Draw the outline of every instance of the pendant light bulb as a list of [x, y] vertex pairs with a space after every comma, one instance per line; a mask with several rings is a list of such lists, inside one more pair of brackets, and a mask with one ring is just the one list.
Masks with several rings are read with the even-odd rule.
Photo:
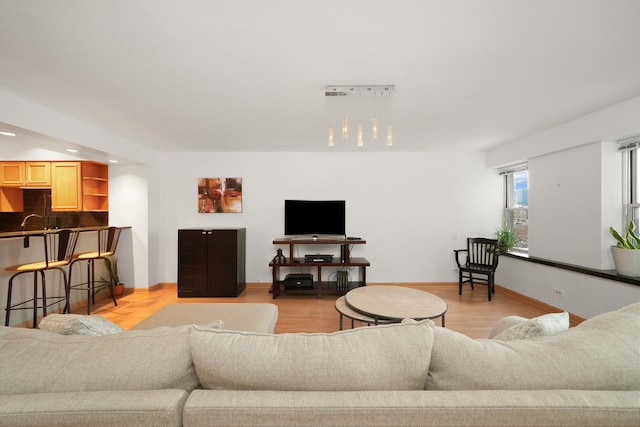
[[330, 125], [328, 129], [328, 145], [331, 149], [334, 145], [334, 129], [332, 125]]
[[342, 135], [344, 140], [348, 140], [349, 138], [349, 122], [348, 118], [344, 117], [342, 121]]
[[387, 128], [387, 147], [389, 147], [393, 146], [393, 130], [391, 125], [388, 125]]
[[372, 138], [373, 140], [377, 140], [378, 138], [378, 120], [375, 114], [372, 120]]
[[360, 124], [357, 129], [357, 146], [358, 148], [362, 148], [364, 144], [363, 143], [363, 126]]

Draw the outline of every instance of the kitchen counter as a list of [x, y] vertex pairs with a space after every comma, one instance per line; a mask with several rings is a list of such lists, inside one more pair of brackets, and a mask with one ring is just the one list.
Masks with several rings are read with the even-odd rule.
[[[46, 234], [59, 232], [63, 228], [59, 228], [55, 229], [46, 229], [30, 230], [22, 231], [4, 232], [0, 232], [0, 239], [17, 238], [23, 238], [27, 236], [40, 236]], [[94, 226], [92, 227], [88, 227], [70, 228], [70, 230], [75, 231], [85, 232], [96, 231], [108, 228], [107, 226]], [[132, 227], [128, 226], [123, 227], [119, 227], [126, 229]]]

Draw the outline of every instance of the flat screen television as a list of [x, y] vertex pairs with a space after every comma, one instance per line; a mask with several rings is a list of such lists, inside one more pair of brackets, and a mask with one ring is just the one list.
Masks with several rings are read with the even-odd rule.
[[285, 235], [345, 235], [345, 206], [346, 204], [344, 200], [285, 200], [284, 211], [284, 229]]

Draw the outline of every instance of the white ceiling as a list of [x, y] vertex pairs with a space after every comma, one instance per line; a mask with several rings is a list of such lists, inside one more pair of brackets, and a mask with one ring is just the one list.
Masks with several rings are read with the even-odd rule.
[[[640, 95], [640, 1], [634, 0], [227, 0], [0, 0], [0, 88], [84, 121], [129, 140], [162, 151], [327, 151], [325, 85], [387, 84], [396, 86], [391, 99], [396, 151], [485, 150], [619, 102]], [[334, 150], [355, 150], [355, 144], [339, 143]], [[385, 150], [384, 144], [367, 144], [364, 150]]]

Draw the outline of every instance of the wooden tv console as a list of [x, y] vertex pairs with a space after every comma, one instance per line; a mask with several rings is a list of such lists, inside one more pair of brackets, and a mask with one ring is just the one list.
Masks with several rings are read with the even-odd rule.
[[[350, 245], [359, 245], [366, 244], [365, 240], [360, 239], [328, 238], [318, 237], [320, 238], [279, 238], [272, 241], [274, 245], [289, 247], [288, 254], [283, 254], [286, 258], [285, 263], [278, 263], [273, 260], [268, 264], [272, 269], [272, 286], [270, 290], [275, 300], [279, 295], [294, 294], [305, 294], [316, 295], [319, 299], [323, 294], [332, 295], [341, 295], [357, 287], [366, 286], [366, 267], [371, 265], [365, 257], [351, 257]], [[297, 245], [311, 246], [316, 245], [339, 245], [344, 253], [344, 263], [339, 254], [330, 262], [319, 261], [306, 262], [304, 257], [294, 257], [295, 249]], [[280, 276], [280, 269], [303, 269], [307, 267], [315, 268], [316, 272], [311, 289], [285, 289], [285, 281]], [[340, 281], [338, 272], [347, 272], [355, 268], [359, 271], [357, 280]], [[330, 268], [336, 271], [335, 280], [323, 280], [322, 268]]]

